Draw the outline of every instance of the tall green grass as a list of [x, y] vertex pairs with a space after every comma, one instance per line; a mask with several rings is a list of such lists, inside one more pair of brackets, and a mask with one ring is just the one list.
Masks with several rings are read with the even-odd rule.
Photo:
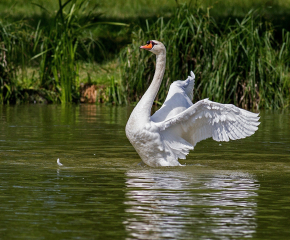
[[102, 48], [91, 36], [90, 28], [98, 24], [103, 24], [124, 25], [126, 24], [111, 22], [105, 22], [101, 23], [95, 21], [96, 14], [94, 13], [95, 7], [88, 11], [89, 1], [87, 0], [83, 0], [79, 1], [75, 0], [68, 0], [63, 3], [59, 0], [59, 8], [54, 17], [53, 18], [53, 23], [46, 29], [40, 28], [40, 22], [35, 32], [35, 49], [40, 49], [40, 52], [31, 59], [34, 59], [41, 56], [40, 69], [40, 74], [43, 87], [60, 93], [60, 101], [63, 103], [72, 102], [73, 100], [78, 101], [79, 97], [79, 91], [78, 93], [79, 83], [78, 79], [79, 69], [79, 60], [93, 61], [94, 54], [101, 54]]
[[[37, 3], [33, 5], [42, 10], [42, 19], [45, 23], [40, 20], [35, 27], [29, 24], [29, 21], [23, 20], [10, 23], [9, 21], [0, 18], [0, 103], [7, 103], [26, 102], [29, 94], [41, 95], [48, 102], [58, 102], [65, 103], [75, 101], [79, 101], [79, 74], [80, 64], [91, 64], [101, 55], [105, 55], [104, 50], [92, 32], [99, 25], [110, 25], [125, 26], [126, 24], [115, 22], [100, 22], [99, 19], [98, 5], [92, 6], [89, 0], [68, 0], [64, 1], [58, 0], [58, 10], [52, 11]], [[40, 79], [40, 83], [37, 88], [21, 89], [20, 82], [27, 82], [27, 69], [33, 67], [37, 73], [33, 73], [33, 79], [36, 74]], [[109, 94], [115, 94], [115, 87], [110, 86]], [[113, 96], [112, 99], [117, 100]]]
[[244, 108], [277, 108], [289, 106], [290, 81], [289, 76], [289, 32], [283, 31], [282, 43], [276, 42], [273, 36], [273, 29], [271, 25], [260, 20], [253, 11], [249, 12], [242, 21], [237, 21], [233, 24], [225, 23], [221, 25], [216, 23], [214, 19], [210, 17], [209, 11], [205, 12], [200, 9], [190, 12], [187, 6], [183, 5], [178, 9], [173, 17], [166, 23], [161, 17], [153, 24], [147, 23], [147, 29], [142, 29], [138, 27], [133, 31], [132, 42], [120, 55], [122, 70], [122, 82], [128, 103], [138, 101], [151, 82], [155, 69], [155, 56], [145, 51], [139, 51], [139, 46], [144, 44], [149, 39], [161, 40], [167, 48], [167, 59], [165, 75], [156, 101], [157, 103], [164, 102], [170, 83], [178, 79], [186, 79], [191, 69], [196, 73], [195, 100], [205, 98], [224, 103], [233, 103]]
[[77, 50], [82, 41], [85, 33], [85, 29], [91, 24], [90, 19], [85, 24], [80, 20], [81, 14], [84, 10], [87, 0], [80, 1], [68, 0], [63, 3], [59, 0], [59, 8], [53, 19], [53, 23], [46, 29], [40, 28], [40, 22], [35, 33], [35, 49], [40, 49], [40, 52], [32, 58], [41, 57], [40, 68], [42, 86], [47, 89], [50, 89], [54, 91], [60, 92], [60, 101], [63, 103], [70, 102], [74, 99], [78, 99], [77, 82], [78, 70], [79, 68], [77, 60]]
[[11, 23], [6, 22], [0, 19], [0, 104], [12, 102], [19, 97], [18, 91], [15, 91], [17, 87], [16, 76], [20, 68], [22, 73], [19, 77], [23, 79], [26, 69], [25, 61], [30, 57], [28, 54], [31, 50], [31, 47], [27, 43], [31, 41], [31, 36], [27, 32], [29, 26], [23, 21]]
[[[259, 12], [251, 12], [241, 20], [232, 19], [227, 22], [217, 22], [211, 17], [207, 8], [194, 8], [203, 5], [196, 1], [192, 1], [191, 7], [184, 5], [179, 7], [174, 14], [164, 6], [165, 18], [150, 18], [143, 27], [136, 26], [136, 22], [143, 22], [142, 17], [130, 25], [135, 27], [121, 33], [120, 37], [114, 32], [112, 39], [103, 39], [105, 50], [96, 39], [96, 32], [101, 34], [112, 29], [108, 27], [96, 30], [95, 26], [102, 23], [99, 18], [99, 6], [93, 8], [90, 0], [50, 0], [58, 5], [58, 10], [44, 9], [44, 0], [32, 5], [39, 8], [43, 17], [37, 24], [31, 24], [31, 20], [25, 20], [10, 22], [0, 16], [0, 103], [26, 101], [28, 95], [36, 92], [49, 102], [60, 102], [64, 103], [79, 100], [79, 72], [84, 63], [88, 65], [96, 61], [101, 54], [108, 55], [108, 51], [114, 50], [111, 55], [119, 49], [120, 44], [132, 39], [132, 43], [123, 49], [119, 55], [121, 60], [119, 67], [113, 68], [116, 74], [107, 73], [112, 77], [103, 75], [107, 82], [103, 92], [106, 96], [105, 100], [117, 104], [137, 102], [146, 90], [152, 80], [155, 68], [155, 57], [150, 53], [139, 50], [139, 46], [144, 44], [149, 39], [157, 39], [165, 43], [168, 55], [165, 76], [155, 103], [162, 103], [166, 96], [170, 83], [178, 79], [185, 79], [191, 69], [196, 73], [195, 100], [208, 97], [213, 100], [226, 103], [232, 103], [247, 108], [277, 108], [289, 105], [289, 31], [278, 32], [279, 40], [274, 39], [277, 34], [276, 28], [258, 17]], [[27, 69], [32, 67], [36, 73], [32, 75], [33, 81], [41, 82], [37, 88], [35, 84], [27, 84], [29, 90], [20, 88], [19, 79], [24, 82], [28, 80]], [[142, 10], [140, 3], [135, 2], [134, 8]], [[118, 80], [119, 69], [121, 69], [121, 84]], [[129, 0], [123, 1], [127, 10]], [[171, 5], [177, 6], [174, 0]], [[104, 5], [113, 3], [109, 1]], [[142, 0], [142, 4], [148, 3]], [[114, 43], [118, 42], [118, 47]]]

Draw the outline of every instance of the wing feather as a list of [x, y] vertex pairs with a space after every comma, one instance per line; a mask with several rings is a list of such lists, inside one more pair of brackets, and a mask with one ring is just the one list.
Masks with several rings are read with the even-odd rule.
[[192, 104], [193, 94], [193, 89], [195, 80], [195, 76], [193, 72], [191, 72], [191, 76], [187, 76], [189, 77], [187, 79], [183, 81], [179, 80], [172, 83], [164, 103], [159, 110], [154, 113], [151, 117], [151, 120], [155, 122], [161, 122], [165, 120], [173, 117], [182, 112], [194, 104]]
[[[253, 134], [258, 129], [259, 121], [259, 114], [250, 112], [239, 108], [231, 104], [222, 104], [210, 101], [207, 98], [196, 103], [177, 115], [161, 122], [156, 122], [154, 123], [161, 133], [165, 136], [172, 135], [183, 139], [194, 147], [197, 142], [211, 137], [217, 141], [226, 141], [244, 138]], [[184, 156], [184, 152], [180, 154]]]

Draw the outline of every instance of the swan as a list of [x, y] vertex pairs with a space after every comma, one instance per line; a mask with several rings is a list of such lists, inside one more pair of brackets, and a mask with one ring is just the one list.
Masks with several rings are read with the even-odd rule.
[[237, 107], [231, 104], [223, 104], [214, 102], [207, 99], [200, 100], [194, 104], [192, 103], [195, 74], [191, 72], [189, 77], [183, 81], [179, 80], [172, 83], [167, 96], [163, 105], [151, 117], [151, 109], [163, 78], [166, 64], [166, 48], [160, 41], [154, 40], [149, 40], [146, 45], [139, 47], [151, 52], [156, 55], [156, 67], [153, 79], [149, 87], [132, 112], [125, 127], [126, 136], [141, 158], [144, 163], [152, 167], [167, 166], [182, 166], [177, 159], [185, 159], [190, 150], [193, 150], [197, 142], [211, 137], [217, 141], [226, 141], [240, 139], [252, 135], [258, 129], [259, 121], [259, 114], [253, 113]]

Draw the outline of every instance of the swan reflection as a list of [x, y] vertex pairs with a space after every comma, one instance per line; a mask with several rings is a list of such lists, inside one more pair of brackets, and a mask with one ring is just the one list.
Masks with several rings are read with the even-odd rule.
[[126, 183], [128, 190], [126, 194], [127, 218], [124, 223], [129, 234], [129, 238], [140, 239], [182, 238], [187, 239], [191, 238], [206, 239], [214, 237], [215, 238], [252, 237], [255, 232], [256, 226], [255, 217], [257, 205], [256, 198], [259, 185], [255, 179], [250, 174], [239, 172], [220, 172], [199, 174], [190, 172], [165, 170], [159, 173], [160, 169], [153, 170], [147, 169], [137, 171], [128, 171]]

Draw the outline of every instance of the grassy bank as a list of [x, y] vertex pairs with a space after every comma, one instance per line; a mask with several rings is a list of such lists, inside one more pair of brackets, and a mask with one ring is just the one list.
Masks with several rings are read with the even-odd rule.
[[196, 73], [195, 100], [206, 98], [219, 102], [228, 103], [233, 103], [244, 108], [279, 108], [289, 105], [290, 77], [289, 73], [290, 45], [289, 32], [283, 31], [282, 43], [275, 41], [273, 34], [273, 27], [269, 24], [261, 22], [255, 11], [248, 13], [243, 20], [232, 24], [218, 25], [214, 19], [210, 17], [209, 12], [203, 12], [200, 8], [194, 12], [184, 5], [178, 9], [173, 17], [166, 24], [162, 17], [153, 24], [148, 24], [146, 29], [136, 28], [133, 35], [133, 43], [123, 51], [122, 60], [122, 78], [126, 91], [128, 101], [138, 101], [150, 83], [154, 73], [155, 58], [148, 52], [133, 51], [148, 39], [159, 39], [167, 45], [167, 64], [163, 83], [156, 101], [161, 103], [165, 100], [170, 83], [177, 79], [186, 79], [191, 69]]
[[38, 3], [33, 5], [41, 10], [41, 14], [36, 25], [31, 20], [23, 18], [23, 19], [11, 21], [10, 16], [1, 20], [0, 25], [1, 55], [0, 59], [1, 63], [0, 76], [1, 80], [0, 97], [0, 102], [5, 103], [27, 102], [32, 100], [27, 95], [36, 95], [38, 99], [42, 99], [47, 102], [60, 102], [65, 103], [80, 100], [79, 91], [80, 79], [86, 73], [85, 81], [91, 81], [92, 77], [91, 72], [101, 67], [95, 67], [95, 62], [104, 60], [106, 53], [101, 42], [96, 39], [97, 26], [103, 25], [126, 26], [126, 24], [115, 22], [100, 22], [98, 18], [99, 14], [97, 6], [93, 7], [88, 0], [83, 0], [79, 1], [73, 0], [62, 1], [58, 0], [58, 9], [54, 12]]
[[[0, 2], [0, 103], [38, 102], [77, 102], [81, 99], [79, 87], [81, 83], [100, 85], [98, 96], [103, 96], [98, 101], [118, 104], [133, 103], [139, 100], [149, 84], [154, 72], [154, 58], [150, 53], [140, 52], [138, 47], [149, 39], [157, 39], [163, 41], [167, 47], [168, 59], [165, 78], [156, 103], [162, 102], [166, 96], [169, 84], [174, 80], [185, 78], [190, 70], [194, 70], [197, 76], [195, 100], [207, 97], [216, 101], [231, 103], [247, 108], [281, 108], [289, 105], [289, 33], [286, 25], [289, 1], [222, 1], [160, 1], [156, 4], [154, 0], [140, 1], [127, 0], [119, 1], [101, 1], [96, 5], [96, 1], [61, 1], [56, 0], [38, 1], [36, 5], [26, 0]], [[259, 10], [248, 13], [252, 7], [259, 7]], [[187, 2], [187, 6], [181, 4]]]

